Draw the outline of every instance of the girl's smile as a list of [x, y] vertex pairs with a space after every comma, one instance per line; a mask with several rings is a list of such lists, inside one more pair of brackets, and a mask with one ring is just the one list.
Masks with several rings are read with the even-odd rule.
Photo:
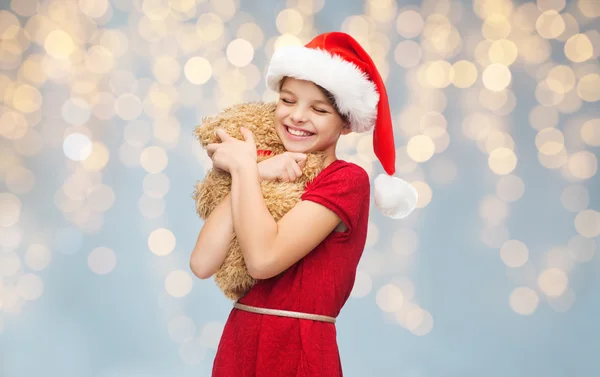
[[310, 132], [293, 127], [292, 126], [284, 125], [286, 132], [287, 137], [292, 140], [304, 141], [315, 135], [315, 133]]
[[335, 160], [335, 147], [340, 135], [349, 133], [351, 130], [334, 106], [318, 86], [312, 82], [288, 77], [283, 80], [281, 87], [280, 95], [275, 114], [275, 125], [277, 133], [288, 151], [293, 152], [305, 153], [319, 151], [326, 152], [330, 161]]

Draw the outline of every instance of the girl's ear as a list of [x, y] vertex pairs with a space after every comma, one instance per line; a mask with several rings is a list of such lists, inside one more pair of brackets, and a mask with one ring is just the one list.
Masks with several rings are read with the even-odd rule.
[[352, 132], [352, 129], [349, 123], [345, 123], [341, 131], [342, 136], [343, 135], [346, 135]]

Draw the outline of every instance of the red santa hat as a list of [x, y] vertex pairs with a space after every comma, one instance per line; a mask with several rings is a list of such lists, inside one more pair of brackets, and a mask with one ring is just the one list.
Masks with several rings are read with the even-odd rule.
[[287, 76], [310, 81], [326, 89], [333, 94], [340, 112], [349, 119], [352, 130], [359, 133], [373, 131], [373, 142], [374, 152], [387, 174], [381, 174], [374, 180], [374, 194], [375, 204], [384, 215], [393, 218], [404, 218], [415, 209], [418, 196], [414, 187], [407, 182], [393, 175], [395, 171], [395, 151], [393, 130], [390, 110], [385, 85], [372, 59], [356, 40], [346, 33], [332, 32], [319, 35], [304, 46], [292, 46], [279, 48], [273, 55], [267, 73], [267, 86], [278, 93], [281, 80]]

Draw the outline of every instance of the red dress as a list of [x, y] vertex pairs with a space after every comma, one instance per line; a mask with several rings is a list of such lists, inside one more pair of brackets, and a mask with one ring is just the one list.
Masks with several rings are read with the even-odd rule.
[[[354, 285], [356, 269], [364, 249], [366, 241], [370, 200], [370, 186], [368, 174], [358, 165], [341, 160], [336, 160], [325, 168], [309, 185], [302, 196], [302, 200], [309, 200], [320, 204], [335, 212], [349, 228], [344, 232], [333, 232], [320, 244], [306, 256], [277, 277], [259, 281], [238, 301], [243, 304], [259, 307], [303, 312], [337, 317], [348, 298]], [[233, 308], [224, 327], [213, 366], [213, 377], [270, 377], [278, 376], [342, 377], [342, 369], [338, 349], [335, 324], [317, 321], [251, 313]]]

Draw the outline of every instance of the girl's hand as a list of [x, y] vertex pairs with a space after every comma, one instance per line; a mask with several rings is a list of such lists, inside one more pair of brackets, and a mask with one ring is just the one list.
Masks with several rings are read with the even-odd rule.
[[213, 160], [213, 167], [232, 173], [232, 170], [240, 168], [245, 164], [257, 162], [257, 155], [255, 142], [251, 131], [243, 127], [240, 128], [244, 141], [236, 139], [220, 129], [216, 130], [217, 135], [222, 142], [208, 144], [206, 148], [208, 155]]
[[259, 175], [260, 179], [266, 181], [274, 181], [278, 179], [284, 182], [292, 182], [296, 179], [302, 176], [302, 169], [306, 162], [307, 154], [290, 152], [285, 152], [283, 153], [272, 157], [259, 163], [258, 165]]

